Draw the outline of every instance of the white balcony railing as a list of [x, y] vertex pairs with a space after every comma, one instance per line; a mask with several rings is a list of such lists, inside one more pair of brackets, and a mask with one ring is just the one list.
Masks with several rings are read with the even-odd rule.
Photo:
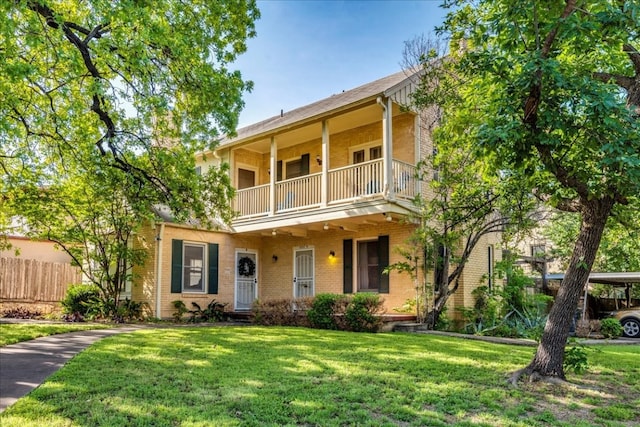
[[236, 191], [236, 196], [234, 200], [234, 209], [239, 213], [241, 217], [248, 217], [265, 215], [269, 213], [269, 184], [266, 184]]
[[286, 180], [276, 183], [276, 211], [279, 212], [304, 208], [311, 208], [319, 205], [321, 200], [321, 174], [314, 174]]
[[367, 195], [381, 194], [382, 190], [382, 169], [383, 165], [382, 160], [375, 160], [329, 171], [328, 177], [329, 189], [328, 199], [329, 203], [343, 201]]
[[[331, 170], [327, 174], [327, 203], [333, 205], [345, 204], [361, 198], [370, 198], [383, 197], [385, 192], [383, 180], [383, 161], [379, 159]], [[277, 182], [275, 186], [275, 213], [317, 208], [321, 206], [322, 196], [321, 192], [322, 174], [319, 173]], [[234, 205], [234, 209], [239, 212], [239, 218], [248, 218], [258, 216], [265, 216], [271, 213], [269, 202], [269, 193], [270, 185], [266, 184], [237, 191]], [[400, 199], [412, 199], [417, 193], [417, 184], [415, 176], [415, 167], [410, 164], [394, 160], [392, 164], [392, 181], [394, 197]]]

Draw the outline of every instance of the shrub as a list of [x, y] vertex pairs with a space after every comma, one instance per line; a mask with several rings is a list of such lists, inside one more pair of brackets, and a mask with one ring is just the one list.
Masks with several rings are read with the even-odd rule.
[[23, 319], [38, 319], [42, 317], [42, 312], [36, 309], [32, 310], [26, 307], [18, 306], [20, 307], [16, 307], [9, 309], [3, 310], [0, 317], [8, 318]]
[[269, 326], [309, 326], [309, 322], [304, 312], [309, 306], [311, 298], [302, 298], [300, 299], [285, 299], [271, 300], [264, 302], [256, 301], [253, 305], [252, 310], [254, 323]]
[[353, 296], [346, 308], [344, 316], [348, 329], [357, 332], [377, 332], [383, 323], [381, 317], [377, 315], [382, 311], [383, 303], [378, 294], [368, 293], [358, 293]]
[[565, 349], [564, 361], [563, 365], [566, 370], [570, 370], [577, 374], [581, 374], [585, 372], [588, 368], [587, 352], [583, 346], [572, 346]]
[[191, 302], [194, 309], [189, 311], [191, 315], [190, 322], [217, 322], [221, 321], [226, 320], [227, 316], [225, 313], [225, 308], [227, 304], [218, 302], [215, 299], [208, 303], [207, 308], [202, 309], [200, 305], [195, 302]]
[[613, 339], [618, 338], [622, 335], [623, 331], [622, 325], [618, 319], [610, 318], [606, 318], [601, 321], [601, 332], [604, 337], [609, 339]]
[[315, 328], [333, 330], [340, 329], [336, 317], [339, 313], [344, 313], [344, 309], [346, 297], [343, 295], [325, 293], [316, 295], [307, 314], [311, 326]]
[[80, 321], [94, 310], [96, 302], [100, 300], [100, 289], [95, 284], [74, 284], [69, 287], [61, 304], [63, 308], [64, 318], [67, 320]]
[[171, 302], [175, 310], [172, 314], [172, 315], [174, 322], [179, 323], [182, 321], [183, 315], [189, 311], [184, 302], [180, 300], [175, 300]]
[[143, 313], [146, 303], [133, 301], [127, 298], [119, 303], [117, 311], [113, 318], [114, 321], [121, 322], [128, 322], [142, 320], [145, 318]]

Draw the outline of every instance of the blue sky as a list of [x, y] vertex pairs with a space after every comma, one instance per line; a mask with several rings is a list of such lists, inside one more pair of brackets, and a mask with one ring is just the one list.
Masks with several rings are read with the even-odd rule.
[[355, 0], [263, 0], [257, 2], [262, 16], [256, 23], [257, 37], [248, 41], [248, 51], [236, 61], [235, 68], [240, 70], [245, 78], [254, 82], [253, 92], [244, 95], [245, 109], [241, 114], [239, 128], [279, 114], [281, 109], [287, 111], [369, 82], [401, 70], [402, 53], [404, 42], [422, 34], [429, 34], [444, 19], [445, 11], [439, 7], [440, 1], [380, 0], [359, 1]]

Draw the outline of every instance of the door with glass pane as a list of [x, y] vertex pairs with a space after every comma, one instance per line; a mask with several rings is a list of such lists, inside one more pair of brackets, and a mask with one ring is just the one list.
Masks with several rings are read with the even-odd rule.
[[235, 310], [242, 311], [251, 309], [253, 303], [257, 297], [257, 253], [245, 251], [244, 252], [238, 251], [236, 254], [236, 267], [235, 306]]
[[313, 249], [296, 249], [294, 257], [294, 297], [297, 298], [305, 297], [314, 295], [314, 256]]

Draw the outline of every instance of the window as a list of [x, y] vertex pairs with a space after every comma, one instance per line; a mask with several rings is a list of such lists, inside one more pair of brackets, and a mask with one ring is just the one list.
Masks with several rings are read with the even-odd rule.
[[372, 144], [368, 144], [364, 146], [360, 146], [350, 149], [351, 154], [352, 164], [356, 164], [368, 161], [382, 158], [382, 146], [378, 141]]
[[355, 290], [353, 284], [355, 279], [356, 289], [357, 292], [370, 292], [389, 293], [389, 275], [383, 273], [384, 269], [389, 265], [389, 236], [380, 236], [376, 239], [361, 240], [354, 243], [352, 239], [343, 240], [343, 293], [351, 293]]
[[379, 288], [379, 277], [378, 272], [379, 268], [378, 245], [378, 240], [373, 241], [360, 241], [357, 245], [357, 264], [358, 268], [357, 275], [358, 291], [371, 292], [377, 292]]
[[183, 252], [184, 254], [183, 262], [182, 291], [185, 292], [204, 292], [204, 257], [205, 249], [204, 245], [188, 244], [185, 243]]
[[299, 158], [287, 160], [283, 163], [281, 159], [277, 163], [277, 181], [281, 181], [284, 175], [284, 179], [290, 179], [308, 175], [309, 171], [310, 154], [304, 154]]
[[441, 283], [445, 282], [444, 272], [444, 268], [446, 252], [446, 248], [443, 244], [438, 244], [437, 249], [437, 253], [435, 261], [434, 272], [434, 282], [436, 287], [439, 287]]
[[286, 178], [284, 179], [289, 179], [299, 177], [303, 175], [302, 172], [303, 168], [302, 167], [302, 159], [298, 159], [292, 161], [286, 162], [285, 170], [286, 172]]
[[194, 243], [175, 239], [172, 240], [171, 269], [171, 293], [201, 293], [218, 294], [218, 253], [219, 245], [214, 243]]
[[238, 171], [238, 178], [237, 189], [241, 189], [250, 188], [255, 186], [255, 171], [246, 169], [239, 168]]
[[493, 287], [493, 280], [494, 272], [493, 268], [494, 262], [494, 250], [493, 246], [488, 246], [487, 249], [487, 258], [488, 266], [487, 264], [488, 270], [487, 269], [488, 281], [488, 288], [491, 290]]
[[353, 162], [354, 164], [361, 163], [365, 161], [365, 151], [363, 150], [360, 150], [353, 152]]
[[197, 176], [200, 176], [202, 173], [202, 167], [200, 166], [196, 166], [195, 168], [195, 172]]

